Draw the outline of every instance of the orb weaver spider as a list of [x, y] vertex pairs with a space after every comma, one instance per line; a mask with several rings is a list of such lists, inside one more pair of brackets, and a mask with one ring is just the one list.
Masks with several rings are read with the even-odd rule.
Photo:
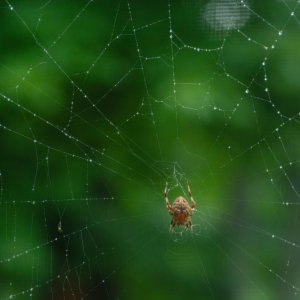
[[166, 186], [164, 191], [164, 195], [166, 202], [166, 207], [169, 212], [172, 216], [172, 219], [169, 228], [170, 231], [173, 231], [175, 225], [180, 226], [185, 226], [192, 231], [192, 227], [191, 218], [196, 206], [196, 203], [192, 196], [191, 190], [190, 189], [189, 184], [187, 184], [189, 196], [192, 203], [191, 206], [188, 202], [184, 197], [180, 196], [177, 197], [174, 201], [172, 205], [170, 203], [168, 199], [168, 183], [166, 183]]

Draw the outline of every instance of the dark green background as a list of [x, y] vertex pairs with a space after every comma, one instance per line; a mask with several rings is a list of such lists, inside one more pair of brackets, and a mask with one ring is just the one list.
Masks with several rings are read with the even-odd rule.
[[[30, 299], [236, 299], [240, 300], [277, 299], [297, 299], [300, 286], [299, 255], [299, 138], [300, 14], [297, 1], [248, 1], [248, 22], [239, 30], [214, 30], [205, 23], [203, 16], [208, 1], [171, 1], [169, 6], [167, 1], [2, 1], [0, 5], [0, 188], [0, 299]], [[168, 231], [171, 216], [167, 213], [163, 194], [165, 183], [169, 183], [169, 197], [172, 202], [179, 194], [187, 197], [187, 180], [190, 185], [198, 207], [192, 219], [193, 232], [178, 227], [173, 234]], [[210, 1], [227, 5], [231, 1]], [[231, 11], [224, 11], [224, 17], [231, 17]], [[170, 39], [170, 27], [173, 33], [173, 44]], [[62, 233], [57, 229], [61, 221]]]

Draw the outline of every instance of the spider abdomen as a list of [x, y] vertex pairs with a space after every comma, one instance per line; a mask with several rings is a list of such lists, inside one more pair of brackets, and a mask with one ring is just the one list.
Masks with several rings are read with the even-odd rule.
[[172, 206], [173, 212], [173, 218], [175, 223], [179, 225], [185, 225], [190, 217], [191, 215], [190, 206], [188, 202], [181, 196], [180, 196], [176, 198]]

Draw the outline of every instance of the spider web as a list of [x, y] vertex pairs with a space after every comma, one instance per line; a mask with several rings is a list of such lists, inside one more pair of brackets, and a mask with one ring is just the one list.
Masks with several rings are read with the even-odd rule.
[[[298, 135], [300, 110], [297, 100], [299, 92], [299, 1], [210, 0], [204, 1], [113, 1], [108, 3], [93, 0], [71, 1], [22, 1], [4, 0], [0, 6], [2, 24], [1, 37], [0, 127], [1, 147], [0, 163], [1, 247], [0, 299], [180, 299], [188, 297], [194, 299], [262, 299], [298, 299], [300, 287], [299, 276], [299, 149]], [[187, 182], [198, 205], [192, 219], [192, 231], [179, 227], [172, 234], [168, 230], [171, 217], [166, 210], [163, 192], [167, 181], [170, 201], [181, 195], [188, 199]]]

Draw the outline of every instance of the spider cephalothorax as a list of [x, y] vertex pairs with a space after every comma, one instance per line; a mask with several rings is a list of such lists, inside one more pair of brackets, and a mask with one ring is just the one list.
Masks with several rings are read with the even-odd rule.
[[188, 191], [192, 204], [190, 205], [186, 199], [184, 197], [180, 196], [175, 199], [172, 205], [170, 203], [168, 199], [168, 194], [167, 183], [166, 185], [164, 193], [164, 194], [166, 202], [166, 206], [170, 214], [173, 216], [170, 225], [170, 231], [172, 231], [175, 225], [181, 226], [185, 226], [190, 229], [192, 229], [192, 225], [191, 220], [192, 214], [195, 208], [196, 204], [192, 196], [189, 185], [188, 186]]

